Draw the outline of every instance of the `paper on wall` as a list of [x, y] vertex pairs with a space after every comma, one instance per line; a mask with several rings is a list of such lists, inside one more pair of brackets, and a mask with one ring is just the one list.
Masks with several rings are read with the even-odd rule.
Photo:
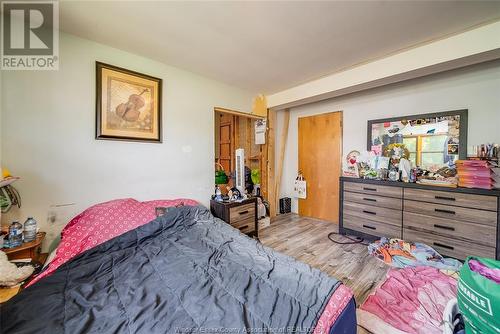
[[260, 120], [260, 119], [255, 121], [255, 144], [259, 145], [264, 144], [265, 144], [265, 138], [267, 122], [265, 119]]
[[402, 129], [397, 133], [408, 136], [412, 136], [428, 134], [448, 133], [449, 131], [448, 120], [444, 120], [439, 122], [415, 125], [413, 126], [409, 123]]

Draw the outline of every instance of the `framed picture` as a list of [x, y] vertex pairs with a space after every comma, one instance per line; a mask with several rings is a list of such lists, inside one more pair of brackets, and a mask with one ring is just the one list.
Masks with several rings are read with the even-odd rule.
[[409, 159], [413, 166], [418, 166], [431, 171], [436, 171], [444, 167], [453, 167], [457, 159], [466, 159], [467, 153], [468, 111], [467, 109], [449, 111], [373, 120], [368, 121], [367, 150], [375, 148], [382, 151], [384, 155], [389, 154], [394, 147], [408, 151], [405, 158]]
[[162, 79], [99, 62], [96, 62], [96, 139], [157, 142], [162, 142], [161, 119], [161, 103]]

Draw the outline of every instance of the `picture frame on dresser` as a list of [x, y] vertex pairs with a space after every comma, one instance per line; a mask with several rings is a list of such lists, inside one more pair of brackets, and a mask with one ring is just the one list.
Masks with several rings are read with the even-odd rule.
[[[438, 164], [453, 164], [455, 160], [467, 158], [468, 109], [457, 110], [402, 116], [381, 119], [369, 120], [367, 124], [367, 150], [371, 151], [374, 147], [383, 152], [385, 147], [392, 143], [404, 144], [410, 150], [410, 162], [421, 167], [427, 167]], [[436, 145], [440, 150], [441, 155], [436, 151]], [[428, 151], [425, 151], [426, 146]]]

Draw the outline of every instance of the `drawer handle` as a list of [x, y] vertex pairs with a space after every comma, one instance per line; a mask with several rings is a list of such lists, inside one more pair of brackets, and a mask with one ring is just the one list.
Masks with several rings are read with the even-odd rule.
[[445, 226], [437, 224], [434, 224], [434, 227], [437, 228], [448, 230], [453, 231], [455, 231], [455, 228], [453, 227]]
[[363, 224], [362, 226], [369, 229], [376, 230], [376, 227], [371, 226]]
[[436, 207], [435, 212], [443, 213], [452, 214], [454, 214], [452, 215], [456, 214], [455, 211], [448, 210], [438, 209]]
[[243, 230], [249, 227], [249, 225], [246, 225], [238, 227], [239, 230]]
[[377, 189], [375, 188], [371, 188], [363, 187], [363, 190], [368, 191], [377, 191]]
[[444, 249], [454, 250], [454, 247], [450, 246], [435, 242], [433, 242], [433, 245], [439, 247], [446, 248]]
[[239, 215], [241, 215], [249, 213], [249, 210], [247, 210], [239, 212]]
[[363, 212], [368, 214], [375, 215], [378, 213], [370, 211], [364, 210], [363, 211]]
[[435, 199], [443, 200], [456, 201], [456, 199], [452, 197], [438, 196], [436, 194]]
[[363, 200], [373, 202], [377, 202], [377, 200], [376, 199], [368, 198], [363, 198]]

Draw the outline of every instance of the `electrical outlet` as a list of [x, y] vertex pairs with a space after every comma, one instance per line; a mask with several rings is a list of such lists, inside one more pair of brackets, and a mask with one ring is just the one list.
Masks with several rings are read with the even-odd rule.
[[51, 210], [51, 211], [48, 212], [47, 221], [48, 223], [53, 224], [56, 222], [57, 218], [57, 214], [56, 212]]

